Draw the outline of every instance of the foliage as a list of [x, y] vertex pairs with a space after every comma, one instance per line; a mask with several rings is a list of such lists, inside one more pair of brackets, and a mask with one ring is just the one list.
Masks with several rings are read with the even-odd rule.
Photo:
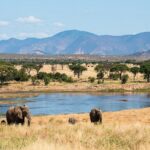
[[133, 67], [129, 70], [134, 74], [134, 81], [135, 79], [135, 78], [137, 74], [140, 70], [140, 68], [138, 67]]
[[104, 76], [105, 72], [104, 65], [100, 64], [98, 64], [94, 69], [97, 73], [98, 85], [100, 82], [101, 79], [103, 83], [104, 81]]
[[48, 76], [44, 76], [44, 81], [45, 85], [48, 85], [50, 82], [50, 78]]
[[113, 80], [117, 80], [120, 79], [120, 74], [116, 73], [110, 73], [109, 76], [109, 78]]
[[147, 80], [147, 82], [150, 82], [150, 62], [147, 62], [143, 63], [140, 67], [140, 72], [144, 74], [144, 76]]
[[24, 68], [20, 69], [20, 70], [15, 72], [14, 76], [14, 80], [19, 81], [28, 81], [29, 80], [29, 76], [26, 72]]
[[37, 78], [37, 76], [32, 76], [31, 79], [33, 85], [39, 85], [40, 83]]
[[39, 72], [37, 75], [37, 79], [41, 80], [45, 79], [43, 78], [48, 75], [46, 72]]
[[0, 65], [0, 83], [1, 85], [8, 81], [15, 79], [14, 78], [14, 72], [17, 70], [12, 66], [4, 65]]
[[79, 64], [71, 64], [73, 65], [69, 65], [69, 69], [73, 71], [75, 76], [76, 75], [77, 75], [79, 79], [81, 77], [79, 76], [83, 73], [82, 72], [87, 70], [87, 68], [83, 66], [82, 66]]
[[129, 68], [124, 64], [117, 64], [113, 65], [110, 69], [110, 72], [114, 72], [119, 74], [120, 76], [120, 81], [122, 77], [122, 73], [129, 70]]
[[88, 78], [89, 82], [94, 83], [95, 79], [94, 77], [90, 77]]
[[128, 80], [129, 76], [126, 74], [127, 75], [122, 75], [121, 80], [121, 84], [125, 84]]
[[101, 71], [97, 74], [97, 78], [100, 82], [100, 79], [103, 84], [104, 80], [104, 73], [105, 72]]

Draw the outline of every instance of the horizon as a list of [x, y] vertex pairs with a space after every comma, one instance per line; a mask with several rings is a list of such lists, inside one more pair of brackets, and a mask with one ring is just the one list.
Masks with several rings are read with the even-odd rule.
[[123, 1], [117, 0], [112, 1], [106, 0], [96, 0], [92, 1], [82, 0], [83, 1], [78, 0], [74, 1], [66, 0], [61, 1], [57, 0], [28, 0], [24, 1], [16, 0], [6, 0], [0, 3], [0, 11], [1, 9], [0, 17], [0, 40], [3, 40], [13, 38], [20, 39], [33, 38], [42, 38], [49, 37], [63, 31], [77, 29], [75, 30], [85, 31], [99, 35], [110, 35], [115, 36], [128, 35], [132, 35], [137, 34], [143, 32], [150, 32], [150, 22], [149, 18], [150, 14], [150, 8], [149, 10], [150, 1], [146, 0], [141, 1], [137, 0], [130, 1], [130, 0]]

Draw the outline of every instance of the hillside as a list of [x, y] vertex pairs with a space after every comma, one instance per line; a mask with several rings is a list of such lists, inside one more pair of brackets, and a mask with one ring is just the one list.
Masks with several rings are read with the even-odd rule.
[[135, 53], [140, 53], [146, 51], [150, 49], [150, 32], [138, 33], [140, 34], [133, 35], [113, 36], [109, 35], [105, 35], [101, 36], [91, 33], [83, 31], [74, 30], [71, 30], [67, 31], [61, 32], [51, 37], [40, 39], [33, 38], [29, 38], [24, 40], [15, 39], [13, 38], [8, 40], [4, 40], [0, 41], [0, 53], [8, 53], [29, 54], [91, 54], [110, 55], [129, 55]]

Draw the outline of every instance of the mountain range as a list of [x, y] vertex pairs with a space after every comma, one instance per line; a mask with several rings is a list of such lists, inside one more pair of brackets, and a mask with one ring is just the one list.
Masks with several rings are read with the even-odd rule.
[[113, 35], [98, 35], [91, 33], [83, 31], [75, 30], [67, 30], [69, 31], [64, 31], [57, 34], [53, 36], [46, 38], [39, 39], [35, 38], [29, 38], [22, 40], [17, 39], [13, 38], [6, 40], [1, 40], [0, 43], [0, 53], [4, 53], [9, 54], [9, 53], [16, 54], [40, 54], [45, 55], [50, 54], [54, 55], [59, 54], [86, 54], [113, 55], [131, 55], [135, 53], [136, 53], [138, 57], [138, 54], [142, 53], [142, 54], [149, 50], [150, 50], [150, 32], [145, 32], [133, 35], [111, 36]]

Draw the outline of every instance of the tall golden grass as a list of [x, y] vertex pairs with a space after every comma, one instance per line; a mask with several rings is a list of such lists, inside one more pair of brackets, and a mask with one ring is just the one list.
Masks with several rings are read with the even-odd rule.
[[3, 150], [146, 150], [150, 149], [150, 126], [145, 124], [135, 123], [121, 124], [117, 123], [97, 125], [92, 124], [88, 121], [89, 122], [79, 122], [75, 125], [71, 125], [66, 122], [62, 122], [61, 120], [50, 119], [47, 124], [41, 121], [35, 124], [31, 125], [31, 127], [24, 126], [18, 125], [20, 126], [14, 126], [16, 125], [10, 126], [0, 125], [0, 149]]

